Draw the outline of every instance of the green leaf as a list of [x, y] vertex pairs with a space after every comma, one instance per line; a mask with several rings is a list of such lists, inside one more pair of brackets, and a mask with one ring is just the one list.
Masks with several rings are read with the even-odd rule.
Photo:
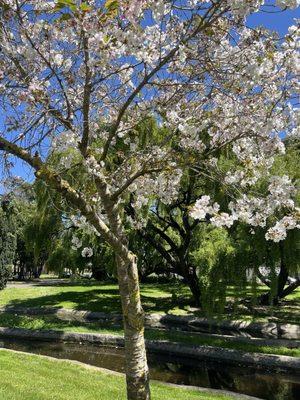
[[81, 10], [86, 12], [87, 11], [91, 11], [92, 8], [86, 3], [82, 3], [80, 6], [80, 8]]
[[119, 8], [119, 1], [117, 0], [107, 0], [105, 3], [105, 9], [106, 7], [109, 11], [113, 11]]
[[10, 8], [7, 4], [1, 2], [0, 4], [0, 8], [4, 10], [2, 11], [6, 11], [10, 10]]
[[63, 4], [65, 6], [76, 6], [76, 2], [73, 0], [59, 0], [58, 3], [59, 4]]
[[64, 13], [59, 19], [59, 21], [67, 21], [74, 18], [73, 17], [72, 15], [68, 13]]
[[72, 10], [76, 9], [76, 2], [75, 4], [74, 0], [58, 0], [56, 4], [54, 10], [55, 11], [59, 11], [64, 8], [66, 7], [70, 7]]

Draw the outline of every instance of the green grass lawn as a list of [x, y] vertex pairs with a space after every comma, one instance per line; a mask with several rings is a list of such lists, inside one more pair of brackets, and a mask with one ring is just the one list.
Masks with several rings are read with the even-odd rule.
[[[0, 292], [0, 306], [40, 307], [55, 307], [79, 310], [100, 311], [109, 313], [121, 311], [120, 303], [117, 285], [113, 284], [99, 284], [88, 281], [70, 283], [63, 281], [52, 286], [42, 286], [42, 282], [33, 286], [29, 285], [17, 285], [13, 287], [9, 287]], [[149, 313], [182, 314], [192, 314], [200, 316], [206, 315], [199, 310], [190, 307], [191, 297], [189, 290], [185, 285], [169, 283], [171, 284], [143, 284], [141, 287], [142, 300], [145, 311]], [[279, 321], [293, 323], [299, 323], [300, 315], [300, 287], [279, 307], [253, 307], [251, 311], [244, 308], [236, 307], [217, 316], [221, 318], [240, 319], [258, 321], [265, 321], [271, 318], [278, 318]], [[228, 288], [228, 296], [232, 299], [235, 295], [234, 289]], [[235, 296], [249, 295], [250, 288], [247, 288], [243, 294], [239, 293]], [[263, 291], [263, 287], [258, 287], [259, 294]]]
[[[7, 400], [110, 400], [126, 400], [124, 378], [107, 373], [98, 371], [92, 368], [88, 369], [70, 362], [50, 360], [40, 356], [30, 355], [1, 350], [0, 353], [0, 398]], [[229, 400], [233, 397], [226, 395], [219, 395], [202, 392], [176, 388], [157, 383], [151, 385], [153, 400]]]
[[[119, 335], [123, 335], [123, 329], [115, 327], [104, 326], [98, 323], [84, 323], [73, 321], [63, 321], [52, 316], [24, 316], [0, 313], [0, 326], [18, 328], [49, 330], [54, 330], [68, 332], [81, 332]], [[147, 329], [145, 333], [145, 338], [153, 340], [160, 340], [172, 342], [180, 342], [189, 345], [206, 345], [226, 348], [240, 350], [246, 352], [255, 352], [267, 354], [288, 355], [286, 356], [300, 357], [300, 349], [291, 349], [280, 346], [267, 346], [241, 342], [232, 342], [225, 339], [209, 337], [209, 338], [191, 334], [186, 334], [174, 331], [163, 331]]]

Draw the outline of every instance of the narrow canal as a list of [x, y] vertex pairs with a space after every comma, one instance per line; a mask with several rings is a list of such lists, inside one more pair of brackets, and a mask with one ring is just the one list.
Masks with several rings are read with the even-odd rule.
[[[211, 362], [201, 362], [182, 357], [177, 359], [172, 356], [163, 356], [155, 354], [149, 354], [149, 362], [151, 373], [151, 378], [162, 381], [179, 384], [207, 387], [228, 390], [253, 396], [268, 400], [298, 400], [300, 397], [300, 382], [299, 377], [278, 371], [264, 371], [235, 366], [224, 365], [224, 363]], [[47, 355], [57, 358], [75, 360], [88, 364], [120, 372], [124, 372], [124, 362], [123, 349], [116, 348], [74, 343], [57, 343], [41, 341], [30, 341], [7, 339], [0, 339], [0, 347], [38, 354]]]

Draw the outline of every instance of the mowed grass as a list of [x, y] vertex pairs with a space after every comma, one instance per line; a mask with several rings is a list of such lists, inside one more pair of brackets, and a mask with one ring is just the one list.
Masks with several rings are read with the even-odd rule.
[[[52, 360], [39, 356], [17, 353], [5, 350], [0, 350], [0, 398], [4, 400], [107, 400], [126, 400], [124, 378], [90, 368], [88, 369], [67, 361], [60, 361]], [[211, 400], [229, 400], [233, 397], [226, 395], [218, 395], [205, 392], [176, 388], [157, 383], [152, 383], [151, 388], [154, 400], [198, 400], [202, 399]]]
[[[300, 349], [294, 348], [290, 349], [282, 346], [272, 346], [260, 345], [253, 343], [237, 342], [233, 342], [224, 338], [204, 337], [199, 335], [183, 333], [174, 331], [164, 331], [160, 330], [146, 329], [145, 334], [146, 339], [173, 342], [179, 342], [186, 345], [207, 346], [212, 346], [238, 350], [245, 352], [251, 352], [267, 354], [285, 355], [295, 357], [300, 357]], [[118, 335], [123, 335], [123, 331], [121, 327], [104, 326], [99, 323], [91, 322], [88, 323], [72, 321], [63, 321], [52, 316], [31, 316], [7, 314], [2, 313], [0, 316], [0, 326], [6, 327], [39, 330], [52, 330], [66, 332], [89, 333], [107, 334]]]
[[[86, 282], [74, 283], [62, 282], [51, 285], [43, 286], [42, 283], [33, 285], [20, 284], [9, 287], [0, 292], [0, 306], [40, 307], [54, 307], [81, 310], [109, 312], [121, 312], [121, 306], [117, 284], [101, 284]], [[142, 287], [142, 294], [145, 305], [150, 312], [167, 312], [177, 307], [172, 300], [172, 295], [170, 289], [171, 285], [153, 285], [149, 284]], [[183, 295], [188, 301], [189, 297], [188, 289], [181, 285], [180, 289], [183, 293]], [[162, 304], [161, 299], [166, 301]]]
[[[75, 283], [60, 281], [51, 285], [43, 286], [43, 282], [32, 285], [14, 285], [7, 288], [0, 292], [0, 306], [11, 307], [36, 307], [41, 308], [50, 307], [65, 308], [77, 310], [99, 311], [109, 313], [121, 313], [121, 307], [117, 285], [113, 284], [104, 284], [87, 281], [83, 281]], [[205, 316], [205, 313], [200, 310], [191, 307], [192, 299], [188, 287], [182, 284], [176, 284], [172, 283], [166, 284], [145, 284], [141, 285], [141, 292], [144, 309], [148, 313], [176, 314], [178, 315], [193, 314], [199, 316]], [[258, 321], [266, 321], [270, 318], [277, 318], [279, 322], [299, 323], [300, 315], [300, 287], [279, 307], [253, 307], [249, 310], [237, 307], [231, 308], [216, 317], [223, 319], [238, 319]], [[228, 297], [231, 298], [250, 295], [250, 288], [246, 288], [244, 293], [235, 294], [234, 288], [228, 288]], [[258, 287], [258, 293], [262, 293], [264, 289], [263, 287]]]

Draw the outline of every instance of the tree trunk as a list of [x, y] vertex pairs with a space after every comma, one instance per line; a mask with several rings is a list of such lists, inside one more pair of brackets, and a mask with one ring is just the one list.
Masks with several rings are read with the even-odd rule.
[[185, 282], [189, 287], [193, 296], [193, 302], [196, 307], [200, 307], [201, 305], [201, 290], [200, 286], [199, 279], [196, 272], [196, 267], [192, 265], [187, 263], [184, 259], [181, 259], [179, 263], [177, 265], [175, 271], [184, 278]]
[[127, 396], [128, 400], [150, 400], [149, 374], [144, 337], [144, 313], [141, 305], [138, 272], [136, 258], [133, 254], [129, 254], [130, 262], [128, 265], [128, 257], [125, 261], [119, 256], [117, 256], [118, 279], [122, 305], [125, 343], [126, 376], [127, 388]]
[[189, 273], [185, 275], [185, 279], [191, 291], [193, 296], [193, 300], [196, 307], [200, 307], [201, 305], [201, 291], [198, 277], [194, 271], [192, 272], [190, 271]]
[[279, 246], [280, 252], [280, 271], [277, 280], [276, 292], [274, 295], [271, 290], [268, 292], [263, 294], [260, 299], [260, 304], [265, 305], [269, 305], [271, 304], [278, 305], [279, 300], [284, 297], [283, 295], [285, 286], [287, 282], [288, 278], [288, 268], [287, 270], [284, 254], [284, 244], [280, 242]]
[[288, 286], [282, 291], [281, 298], [283, 298], [287, 296], [297, 289], [300, 285], [300, 280], [298, 277], [295, 281], [295, 282], [290, 283], [290, 285]]
[[93, 278], [98, 281], [103, 281], [105, 280], [107, 276], [105, 270], [101, 267], [100, 269], [97, 265], [96, 267], [92, 267], [92, 278]]
[[284, 245], [281, 241], [279, 245], [280, 247], [280, 261], [281, 259], [280, 266], [280, 272], [278, 277], [277, 292], [276, 294], [277, 300], [281, 297], [288, 279], [288, 270], [286, 266], [284, 250]]

